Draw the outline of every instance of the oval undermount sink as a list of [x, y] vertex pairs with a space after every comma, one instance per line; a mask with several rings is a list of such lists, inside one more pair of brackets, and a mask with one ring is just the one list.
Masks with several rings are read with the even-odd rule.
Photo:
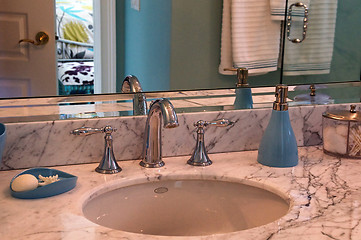
[[86, 218], [97, 224], [113, 229], [136, 233], [169, 236], [198, 236], [239, 231], [263, 225], [274, 221], [285, 215], [289, 209], [289, 202], [283, 197], [264, 189], [240, 183], [212, 180], [161, 180], [163, 181], [150, 182], [122, 187], [103, 193], [95, 194], [83, 204], [83, 212]]

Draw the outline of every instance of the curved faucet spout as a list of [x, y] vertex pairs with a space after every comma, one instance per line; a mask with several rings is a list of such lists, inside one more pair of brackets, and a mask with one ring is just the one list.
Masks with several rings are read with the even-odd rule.
[[123, 81], [121, 89], [122, 92], [127, 93], [143, 92], [142, 88], [139, 81], [137, 77], [133, 75], [127, 75]]
[[162, 160], [162, 148], [161, 129], [162, 121], [165, 128], [174, 128], [179, 126], [177, 116], [173, 106], [168, 99], [158, 99], [151, 104], [148, 114], [145, 131], [145, 137], [143, 153], [143, 158], [139, 165], [150, 168], [162, 167], [165, 164]]
[[134, 93], [133, 96], [133, 115], [146, 115], [147, 113], [147, 105], [146, 98], [139, 81], [137, 77], [133, 75], [129, 75], [124, 78], [121, 89], [122, 94], [123, 93]]

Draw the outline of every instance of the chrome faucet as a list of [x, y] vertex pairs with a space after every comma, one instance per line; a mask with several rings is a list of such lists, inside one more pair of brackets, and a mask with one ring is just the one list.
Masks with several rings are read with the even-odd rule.
[[235, 123], [227, 119], [218, 119], [220, 120], [210, 121], [211, 122], [200, 120], [195, 123], [194, 124], [197, 130], [197, 139], [196, 146], [191, 157], [187, 162], [187, 164], [195, 166], [208, 166], [212, 164], [212, 162], [209, 158], [205, 147], [204, 138], [204, 134], [205, 130], [204, 129], [208, 126], [224, 127], [229, 126], [234, 124]]
[[105, 142], [104, 153], [99, 165], [95, 170], [96, 172], [106, 174], [111, 174], [120, 172], [122, 170], [118, 165], [115, 158], [113, 150], [113, 140], [111, 135], [116, 129], [108, 125], [109, 126], [107, 126], [103, 128], [97, 128], [83, 127], [75, 129], [71, 132], [71, 134], [76, 135], [81, 135], [85, 136], [94, 134], [99, 133], [105, 133], [105, 138], [104, 136]]
[[168, 99], [158, 99], [151, 103], [147, 118], [145, 130], [145, 138], [143, 152], [143, 158], [139, 165], [149, 168], [155, 168], [164, 166], [164, 162], [162, 160], [162, 148], [161, 129], [162, 119], [164, 128], [174, 128], [179, 126], [177, 116], [173, 106]]
[[122, 94], [123, 93], [134, 93], [133, 96], [133, 115], [146, 115], [147, 113], [147, 104], [145, 94], [144, 94], [139, 81], [137, 77], [133, 75], [128, 75], [123, 81], [121, 89]]

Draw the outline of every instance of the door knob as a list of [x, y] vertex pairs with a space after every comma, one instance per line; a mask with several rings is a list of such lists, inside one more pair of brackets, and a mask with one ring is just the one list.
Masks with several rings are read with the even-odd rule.
[[44, 44], [48, 43], [49, 39], [49, 35], [47, 33], [40, 31], [42, 32], [38, 32], [35, 37], [35, 41], [30, 39], [21, 39], [19, 42], [19, 44], [24, 42], [33, 44], [34, 45], [46, 45]]

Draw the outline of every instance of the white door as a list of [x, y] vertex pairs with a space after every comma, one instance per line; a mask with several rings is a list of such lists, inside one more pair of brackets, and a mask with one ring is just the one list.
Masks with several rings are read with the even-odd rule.
[[[17, 97], [53, 95], [57, 95], [56, 68], [55, 43], [54, 1], [50, 0], [0, 0], [0, 98], [11, 97]], [[17, 43], [22, 39], [28, 39], [35, 40], [36, 34], [41, 31], [46, 32], [49, 36], [49, 40], [47, 44], [38, 46], [28, 43]]]

